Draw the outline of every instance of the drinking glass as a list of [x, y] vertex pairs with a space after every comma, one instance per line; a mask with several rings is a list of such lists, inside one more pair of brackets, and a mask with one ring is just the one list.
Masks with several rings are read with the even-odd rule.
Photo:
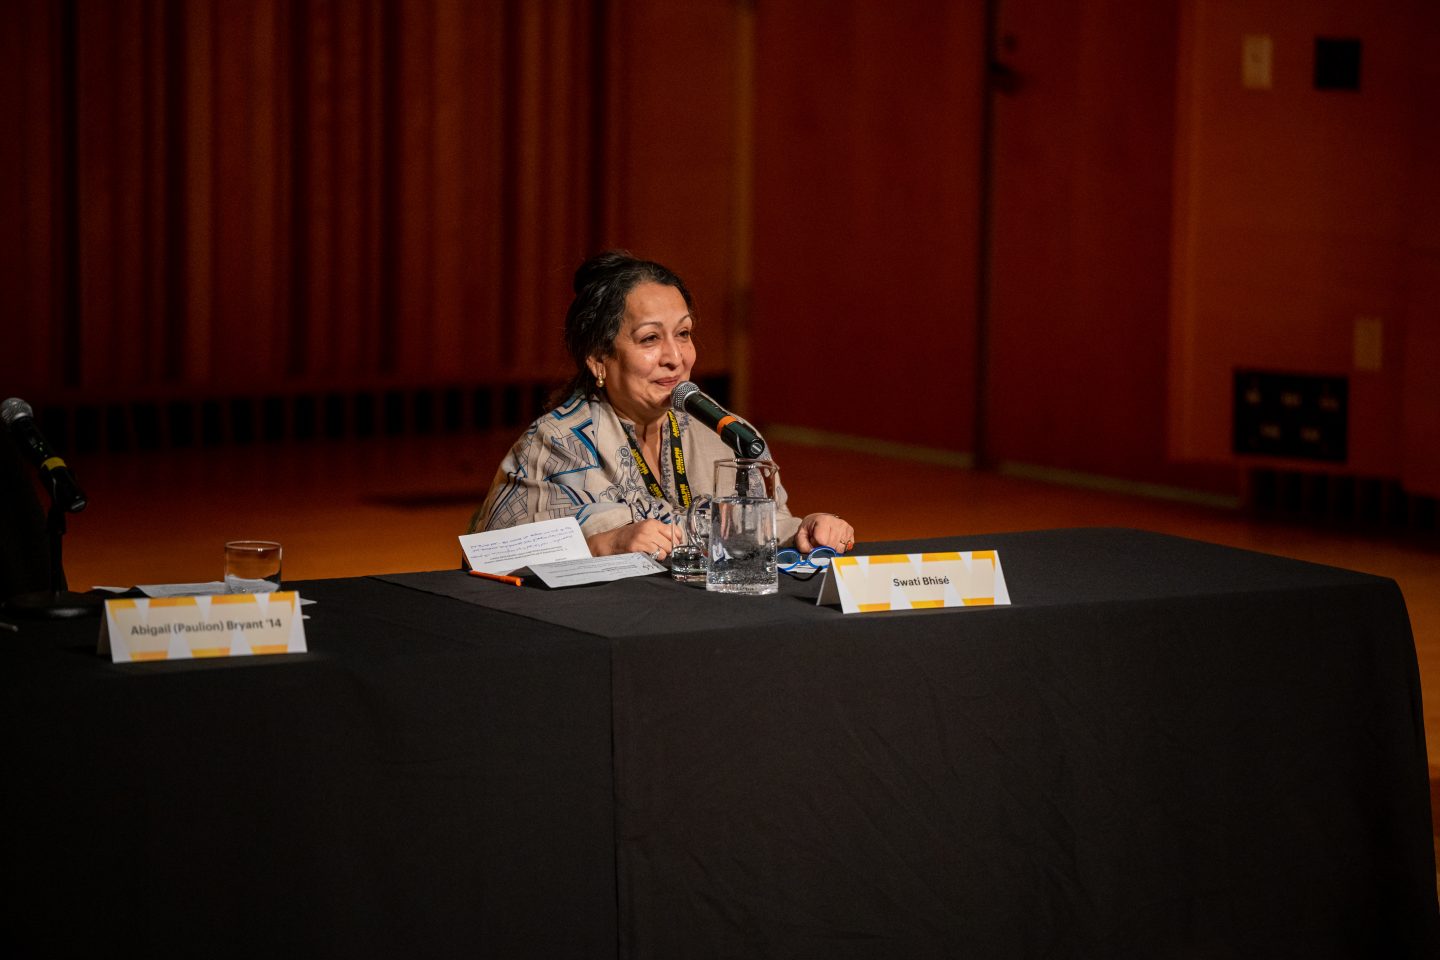
[[225, 558], [224, 581], [228, 593], [259, 593], [277, 591], [281, 586], [281, 544], [273, 541], [253, 540], [238, 540], [225, 543]]
[[696, 583], [705, 581], [708, 562], [708, 548], [711, 516], [708, 504], [699, 506], [692, 505], [672, 527], [673, 542], [670, 556], [671, 578], [683, 582]]
[[733, 459], [717, 461], [715, 467], [706, 588], [711, 591], [747, 595], [764, 595], [778, 592], [775, 492], [778, 488], [779, 467], [770, 460]]

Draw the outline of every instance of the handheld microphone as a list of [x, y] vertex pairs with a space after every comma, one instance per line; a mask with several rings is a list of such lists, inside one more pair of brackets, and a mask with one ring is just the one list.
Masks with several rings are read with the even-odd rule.
[[21, 399], [12, 397], [0, 404], [0, 417], [19, 446], [40, 472], [41, 477], [48, 480], [53, 502], [67, 513], [78, 513], [86, 507], [87, 499], [63, 459], [54, 453], [44, 438], [34, 420], [33, 408]]
[[742, 458], [763, 459], [766, 453], [766, 444], [755, 430], [727, 411], [706, 394], [694, 382], [686, 381], [676, 386], [672, 396], [672, 406], [675, 411], [688, 413], [704, 424], [714, 429]]

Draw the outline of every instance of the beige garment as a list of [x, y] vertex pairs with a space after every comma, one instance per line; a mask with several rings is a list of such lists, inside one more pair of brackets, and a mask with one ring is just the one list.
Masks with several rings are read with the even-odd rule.
[[[497, 529], [566, 516], [576, 517], [586, 537], [646, 518], [675, 523], [680, 502], [667, 431], [661, 447], [661, 463], [649, 465], [657, 471], [665, 500], [654, 499], [637, 469], [631, 447], [633, 425], [620, 420], [607, 402], [594, 398], [583, 400], [577, 397], [537, 419], [503, 459], [484, 502], [471, 519], [470, 531]], [[712, 431], [679, 412], [681, 448], [691, 494], [697, 504], [707, 504], [714, 491], [713, 465], [717, 460], [734, 458], [734, 452]], [[782, 485], [776, 490], [777, 534], [782, 544], [792, 542], [800, 522], [787, 509], [787, 495]]]

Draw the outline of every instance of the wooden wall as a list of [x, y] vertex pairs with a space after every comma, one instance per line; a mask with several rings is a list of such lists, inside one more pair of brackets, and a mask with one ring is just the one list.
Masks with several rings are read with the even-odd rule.
[[[0, 153], [0, 324], [0, 392], [46, 403], [498, 383], [553, 384], [567, 373], [559, 335], [572, 269], [588, 251], [616, 244], [673, 264], [698, 296], [701, 375], [729, 376], [737, 408], [759, 421], [894, 443], [1018, 464], [1221, 492], [1236, 490], [1239, 468], [1229, 449], [1229, 372], [1237, 363], [1346, 372], [1355, 313], [1384, 316], [1386, 368], [1356, 382], [1355, 458], [1342, 469], [1400, 477], [1419, 490], [1440, 491], [1437, 301], [1436, 7], [1421, 0], [1368, 5], [1292, 0], [1089, 0], [1060, 9], [1041, 0], [902, 0], [882, 6], [860, 0], [293, 0], [17, 0], [0, 23], [0, 110], [15, 132]], [[1317, 33], [1353, 33], [1365, 39], [1365, 90], [1350, 99], [1307, 91], [1308, 45]], [[1276, 89], [1263, 97], [1238, 89], [1240, 33], [1276, 37]], [[995, 48], [1018, 81], [993, 95], [986, 83], [987, 15], [997, 13]], [[986, 194], [986, 116], [994, 126]]]
[[996, 53], [1015, 78], [996, 98], [989, 349], [991, 459], [1002, 464], [1048, 468], [1221, 493], [1235, 490], [1235, 471], [1172, 463], [1167, 455], [1167, 349], [1170, 283], [1176, 63], [1180, 43], [1177, 5], [1146, 0], [1102, 0], [1057, 6], [1038, 0], [1014, 0], [1001, 5]]
[[[735, 51], [715, 38], [734, 16], [728, 3], [699, 4], [682, 20], [655, 3], [275, 0], [84, 2], [23, 1], [3, 23], [7, 76], [0, 108], [20, 129], [0, 163], [8, 251], [0, 264], [0, 297], [18, 339], [0, 357], [0, 376], [12, 390], [51, 400], [73, 394], [117, 396], [188, 391], [255, 391], [292, 385], [557, 379], [567, 370], [558, 335], [574, 267], [586, 253], [606, 243], [640, 244], [690, 265], [721, 329], [730, 249], [723, 229], [734, 198], [712, 183], [728, 177], [733, 95], [724, 77]], [[693, 91], [699, 105], [676, 102]]]
[[968, 453], [974, 442], [982, 98], [984, 77], [984, 4], [978, 0], [948, 3], [800, 0], [758, 5], [754, 278], [751, 409], [756, 417], [830, 432]]
[[[1440, 489], [1424, 438], [1440, 423], [1440, 389], [1423, 356], [1433, 342], [1436, 323], [1435, 207], [1436, 153], [1434, 39], [1439, 9], [1424, 0], [1388, 0], [1384, 3], [1196, 0], [1185, 5], [1180, 111], [1173, 335], [1170, 375], [1172, 453], [1179, 459], [1233, 462], [1229, 418], [1233, 371], [1236, 367], [1349, 377], [1349, 456], [1339, 471], [1408, 480], [1421, 493]], [[1320, 91], [1312, 85], [1315, 38], [1352, 36], [1363, 42], [1360, 90]], [[1273, 89], [1255, 90], [1241, 87], [1241, 36], [1269, 35], [1274, 45]], [[1377, 317], [1384, 327], [1380, 368], [1356, 363], [1355, 328], [1358, 317]], [[1323, 470], [1320, 465], [1298, 462], [1284, 465]]]
[[1414, 113], [1416, 140], [1408, 203], [1412, 212], [1405, 276], [1404, 338], [1402, 343], [1401, 396], [1402, 425], [1400, 476], [1407, 489], [1440, 498], [1440, 272], [1440, 125], [1433, 119], [1440, 116], [1440, 16], [1431, 15], [1418, 24], [1415, 37], [1419, 62]]
[[[727, 376], [736, 370], [734, 333], [747, 289], [748, 171], [751, 160], [746, 131], [752, 92], [753, 14], [748, 5], [730, 0], [609, 0], [613, 24], [606, 54], [611, 97], [605, 134], [613, 154], [613, 172], [602, 179], [604, 216], [600, 240], [664, 262], [683, 276], [696, 301], [697, 376]], [[551, 328], [558, 337], [564, 307]]]

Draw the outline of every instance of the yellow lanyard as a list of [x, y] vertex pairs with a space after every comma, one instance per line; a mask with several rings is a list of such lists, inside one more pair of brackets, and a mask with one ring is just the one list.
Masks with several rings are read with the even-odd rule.
[[[670, 427], [672, 460], [681, 507], [687, 509], [691, 506], [692, 496], [687, 477], [681, 444], [679, 423], [673, 411], [667, 411]], [[654, 472], [650, 469], [636, 443], [632, 432], [627, 431], [627, 435], [637, 467], [652, 496], [662, 501], [666, 499], [663, 491]]]

